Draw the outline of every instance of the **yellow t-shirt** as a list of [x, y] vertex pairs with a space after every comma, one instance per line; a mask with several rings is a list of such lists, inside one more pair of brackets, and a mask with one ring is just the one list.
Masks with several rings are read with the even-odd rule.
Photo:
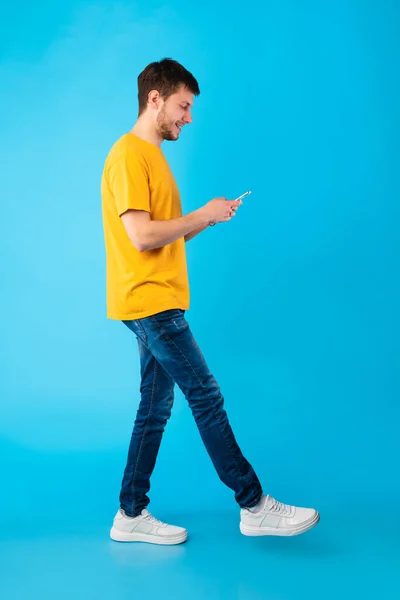
[[106, 252], [106, 282], [107, 316], [111, 319], [125, 320], [143, 318], [168, 309], [176, 309], [189, 310], [189, 288], [184, 237], [163, 247], [139, 253], [130, 240], [120, 217], [128, 209], [146, 210], [150, 213], [152, 220], [165, 220], [182, 217], [182, 210], [179, 191], [176, 182], [161, 148], [130, 133], [124, 135], [112, 146], [105, 163], [101, 185], [103, 222]]

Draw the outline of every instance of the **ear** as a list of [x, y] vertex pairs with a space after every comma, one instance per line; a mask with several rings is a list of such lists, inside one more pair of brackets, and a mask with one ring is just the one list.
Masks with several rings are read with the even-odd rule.
[[148, 95], [148, 105], [150, 108], [158, 110], [161, 106], [162, 102], [162, 98], [157, 90], [152, 90]]

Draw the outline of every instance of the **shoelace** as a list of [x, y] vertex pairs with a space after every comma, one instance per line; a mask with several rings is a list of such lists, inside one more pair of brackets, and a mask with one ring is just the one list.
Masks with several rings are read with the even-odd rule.
[[149, 513], [145, 518], [147, 520], [151, 523], [160, 526], [166, 526], [167, 524], [154, 517], [153, 515]]
[[291, 509], [290, 505], [289, 505], [279, 502], [273, 498], [271, 498], [272, 504], [268, 507], [268, 511], [285, 515], [285, 514], [289, 514], [291, 513]]

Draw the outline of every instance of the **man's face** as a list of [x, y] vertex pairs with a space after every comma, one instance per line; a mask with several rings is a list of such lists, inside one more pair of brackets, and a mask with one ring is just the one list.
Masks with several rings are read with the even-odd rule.
[[157, 125], [162, 139], [170, 141], [177, 141], [182, 127], [187, 124], [192, 122], [191, 107], [193, 106], [194, 94], [186, 88], [182, 86], [179, 90], [168, 98], [163, 104], [157, 116]]

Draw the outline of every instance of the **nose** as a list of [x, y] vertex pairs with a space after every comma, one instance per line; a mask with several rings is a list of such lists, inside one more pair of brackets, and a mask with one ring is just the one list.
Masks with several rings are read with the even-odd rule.
[[185, 116], [185, 122], [188, 124], [192, 123], [192, 116], [190, 112], [189, 110]]

